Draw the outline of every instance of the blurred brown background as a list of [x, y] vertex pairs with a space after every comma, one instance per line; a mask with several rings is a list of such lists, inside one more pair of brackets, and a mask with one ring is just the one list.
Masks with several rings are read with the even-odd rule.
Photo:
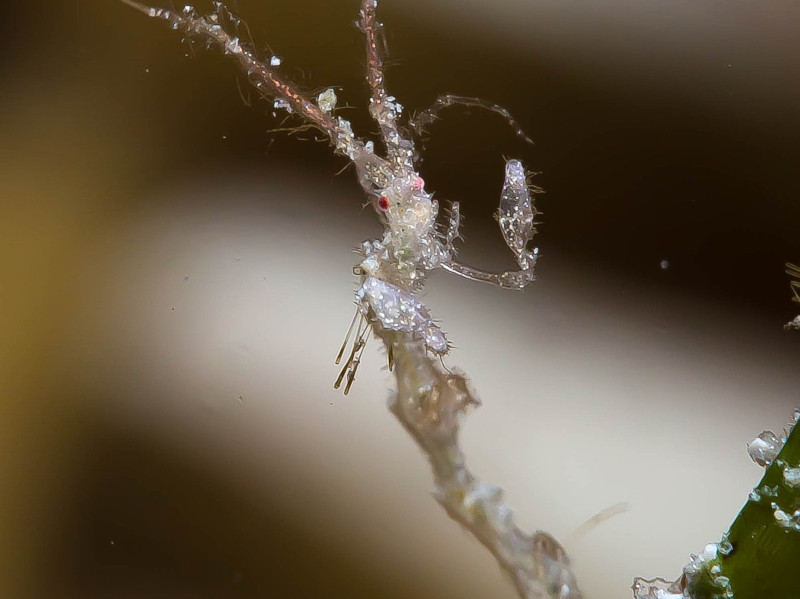
[[[378, 230], [349, 172], [325, 145], [267, 131], [279, 124], [222, 56], [182, 44], [175, 33], [112, 0], [7, 3], [0, 44], [0, 239], [2, 271], [0, 357], [3, 414], [0, 420], [0, 596], [14, 598], [65, 597], [513, 597], [487, 553], [450, 522], [430, 497], [427, 465], [384, 408], [389, 378], [373, 344], [349, 398], [332, 390], [333, 358], [352, 312], [351, 248]], [[797, 143], [800, 136], [800, 4], [788, 1], [597, 0], [384, 1], [380, 7], [390, 50], [389, 88], [409, 110], [425, 108], [441, 91], [484, 97], [509, 107], [537, 144], [526, 148], [496, 116], [455, 110], [431, 131], [422, 174], [441, 200], [459, 200], [466, 217], [464, 260], [491, 269], [510, 265], [492, 219], [502, 178], [502, 155], [520, 157], [542, 176], [539, 282], [526, 294], [514, 294], [435, 274], [426, 299], [457, 345], [450, 361], [470, 373], [485, 405], [466, 420], [464, 443], [476, 473], [505, 487], [522, 523], [567, 538], [586, 518], [621, 500], [632, 510], [569, 544], [587, 598], [627, 597], [632, 576], [676, 575], [688, 554], [720, 536], [760, 474], [744, 453], [744, 443], [764, 428], [780, 428], [798, 399], [800, 339], [780, 326], [796, 314], [782, 263], [800, 260]], [[259, 49], [282, 56], [285, 74], [311, 92], [332, 84], [359, 132], [369, 134], [356, 1], [239, 0], [231, 5], [246, 19]]]

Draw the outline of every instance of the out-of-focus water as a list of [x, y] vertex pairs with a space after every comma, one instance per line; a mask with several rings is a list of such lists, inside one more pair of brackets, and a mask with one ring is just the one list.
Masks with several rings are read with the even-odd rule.
[[[62, 2], [46, 10], [21, 4], [9, 18], [0, 102], [0, 241], [3, 269], [0, 358], [3, 386], [0, 577], [4, 597], [213, 597], [316, 596], [513, 597], [513, 591], [484, 550], [446, 518], [431, 496], [427, 464], [384, 407], [390, 381], [376, 343], [370, 347], [350, 397], [333, 391], [334, 357], [352, 313], [352, 248], [378, 231], [351, 178], [324, 146], [265, 132], [276, 125], [267, 106], [244, 107], [230, 63], [180, 45], [170, 32], [112, 2]], [[521, 295], [435, 274], [424, 299], [457, 346], [448, 362], [467, 370], [485, 404], [466, 419], [463, 440], [475, 473], [505, 488], [522, 524], [566, 537], [595, 513], [624, 500], [632, 509], [569, 544], [587, 598], [627, 597], [632, 576], [675, 576], [688, 555], [723, 532], [761, 473], [745, 453], [745, 443], [764, 428], [780, 429], [796, 404], [798, 339], [780, 328], [794, 313], [782, 262], [797, 258], [798, 187], [793, 159], [798, 88], [789, 32], [800, 18], [790, 3], [773, 2], [752, 14], [743, 3], [536, 3], [400, 5], [382, 4], [391, 53], [390, 88], [409, 109], [421, 108], [441, 91], [483, 96], [508, 105], [537, 142], [524, 148], [490, 116], [455, 113], [432, 130], [422, 174], [441, 200], [460, 199], [467, 217], [464, 260], [489, 269], [511, 265], [492, 220], [506, 154], [542, 171], [539, 281]], [[255, 38], [282, 57], [286, 74], [308, 88], [341, 83], [340, 99], [364, 108], [359, 34], [352, 27], [356, 4], [239, 1]], [[358, 110], [346, 110], [363, 133], [371, 129]]]

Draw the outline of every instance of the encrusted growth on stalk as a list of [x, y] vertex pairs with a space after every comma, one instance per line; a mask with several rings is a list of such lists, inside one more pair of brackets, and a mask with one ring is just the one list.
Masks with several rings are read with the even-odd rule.
[[390, 397], [389, 407], [429, 458], [435, 481], [435, 497], [451, 517], [475, 535], [482, 544], [487, 547], [510, 576], [521, 597], [531, 598], [576, 599], [582, 597], [570, 568], [570, 561], [564, 549], [552, 536], [540, 531], [530, 534], [519, 528], [514, 521], [513, 511], [504, 500], [502, 489], [481, 481], [468, 469], [465, 457], [459, 445], [459, 422], [466, 410], [480, 404], [463, 373], [446, 371], [430, 357], [423, 344], [409, 341], [406, 335], [384, 330], [378, 333], [394, 357], [397, 392]]
[[748, 496], [747, 502], [734, 522], [719, 542], [708, 544], [699, 555], [693, 555], [677, 581], [671, 583], [660, 578], [651, 580], [636, 578], [633, 588], [635, 599], [764, 599], [785, 599], [797, 597], [796, 566], [800, 557], [800, 438], [797, 426], [800, 411], [796, 411], [788, 429], [781, 437], [770, 431], [764, 431], [748, 444], [748, 453], [754, 462], [765, 469], [764, 476]]

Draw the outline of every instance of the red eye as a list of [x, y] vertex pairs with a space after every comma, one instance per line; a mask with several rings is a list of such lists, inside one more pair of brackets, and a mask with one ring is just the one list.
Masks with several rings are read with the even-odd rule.
[[387, 197], [385, 196], [381, 196], [378, 200], [378, 205], [381, 210], [388, 210], [389, 206], [389, 201]]
[[418, 191], [419, 190], [421, 190], [424, 186], [424, 180], [420, 177], [418, 175], [414, 181], [414, 189]]

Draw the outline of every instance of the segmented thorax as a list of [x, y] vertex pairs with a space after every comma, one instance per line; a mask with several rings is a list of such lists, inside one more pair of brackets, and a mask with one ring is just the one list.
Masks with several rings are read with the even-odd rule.
[[424, 344], [426, 348], [439, 356], [448, 352], [448, 344], [445, 334], [433, 321], [426, 307], [409, 292], [375, 277], [367, 277], [355, 295], [361, 306], [373, 315], [372, 326], [378, 326], [382, 329], [406, 333], [413, 339]]
[[356, 301], [363, 316], [377, 330], [403, 332], [439, 356], [448, 352], [448, 344], [445, 335], [433, 321], [424, 305], [413, 295], [421, 286], [427, 272], [438, 266], [446, 252], [445, 246], [438, 239], [435, 226], [438, 209], [437, 202], [425, 191], [423, 179], [410, 167], [395, 165], [393, 169], [388, 162], [372, 154], [367, 154], [355, 160], [360, 182], [373, 202], [384, 226], [384, 233], [382, 239], [363, 242], [360, 250], [363, 258], [355, 270], [362, 280], [356, 295]]
[[424, 188], [424, 182], [417, 172], [406, 166], [393, 166], [373, 154], [366, 154], [355, 161], [359, 173], [359, 181], [371, 199], [384, 227], [380, 250], [365, 252], [365, 263], [361, 265], [364, 277], [373, 276], [409, 291], [419, 288], [427, 272], [439, 265], [445, 253], [445, 249], [437, 237], [435, 225], [439, 205]]
[[382, 190], [378, 198], [378, 207], [385, 220], [384, 244], [391, 249], [403, 279], [408, 288], [413, 288], [426, 272], [438, 266], [441, 256], [441, 246], [436, 235], [435, 222], [438, 211], [438, 203], [424, 189], [424, 181], [415, 172], [411, 171], [394, 178], [389, 186]]

